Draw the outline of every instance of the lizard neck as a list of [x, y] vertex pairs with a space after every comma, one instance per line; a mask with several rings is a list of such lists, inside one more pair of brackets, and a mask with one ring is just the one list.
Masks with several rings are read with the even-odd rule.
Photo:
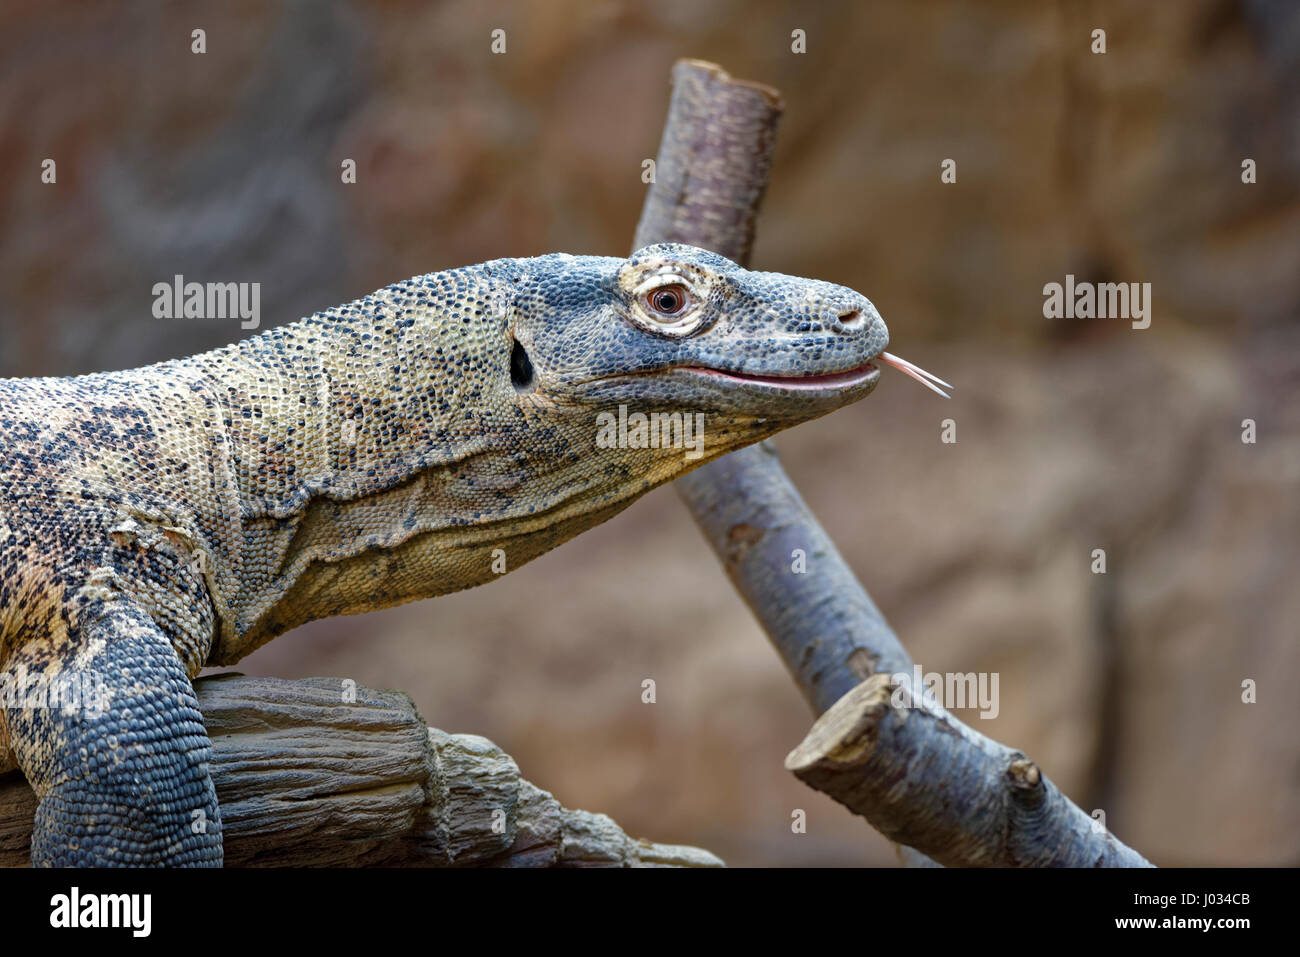
[[470, 311], [463, 303], [447, 302], [418, 277], [214, 352], [182, 360], [216, 397], [223, 416], [225, 446], [243, 517], [280, 519], [300, 515], [309, 501], [323, 497], [340, 503], [381, 494], [416, 477], [431, 466], [456, 462], [482, 445], [490, 414], [475, 407], [485, 341], [493, 334], [490, 318], [476, 314], [473, 330], [463, 321]]

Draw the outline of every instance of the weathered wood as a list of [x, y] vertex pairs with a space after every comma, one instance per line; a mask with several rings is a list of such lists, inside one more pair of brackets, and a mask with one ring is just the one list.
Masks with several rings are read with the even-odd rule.
[[632, 249], [659, 242], [679, 242], [709, 249], [745, 265], [748, 261], [756, 229], [756, 217], [767, 185], [778, 124], [783, 107], [779, 92], [768, 86], [734, 79], [715, 63], [689, 59], [677, 61], [672, 72], [672, 95], [655, 168], [655, 180], [646, 196]]
[[[212, 771], [220, 805], [226, 866], [721, 866], [717, 857], [700, 849], [632, 840], [607, 816], [565, 809], [550, 795], [521, 778], [516, 763], [491, 742], [475, 735], [454, 735], [426, 726], [409, 697], [399, 692], [370, 690], [340, 679], [316, 678], [295, 681], [225, 675], [200, 679], [194, 683], [213, 748]], [[0, 866], [26, 866], [36, 799], [25, 780], [17, 773], [0, 777]]]
[[1067, 799], [1027, 756], [978, 734], [908, 686], [896, 687], [887, 674], [876, 674], [849, 692], [816, 722], [803, 742], [788, 755], [785, 766], [803, 781], [864, 816], [887, 837], [917, 849], [947, 866], [1088, 867], [1145, 867], [1151, 865]]
[[[913, 671], [909, 656], [782, 468], [771, 444], [763, 443], [725, 456], [678, 479], [674, 484], [738, 590], [766, 632], [815, 714], [825, 714], [787, 764], [801, 779], [847, 804], [899, 844], [907, 864], [1060, 863], [1060, 853], [1072, 860], [1141, 867], [1148, 862], [1092, 823], [1022, 756], [962, 725], [946, 713], [903, 711], [889, 721], [890, 697], [877, 698], [893, 674]], [[734, 80], [715, 64], [685, 59], [674, 67], [672, 99], [652, 183], [633, 246], [672, 241], [709, 248], [747, 266], [782, 106], [776, 90]], [[835, 757], [852, 750], [856, 725], [841, 728], [845, 713], [865, 694], [871, 703], [860, 733], [877, 736], [847, 764]], [[1007, 809], [1000, 820], [1017, 831], [995, 848], [985, 819], [970, 809], [991, 806]], [[1026, 785], [1015, 790], [993, 772], [1002, 763], [1023, 775]], [[791, 574], [793, 550], [803, 550], [811, 574]], [[981, 769], [963, 776], [960, 796], [952, 791], [952, 767]], [[1040, 813], [1011, 813], [1026, 806], [1008, 802], [1009, 794], [1042, 807]]]

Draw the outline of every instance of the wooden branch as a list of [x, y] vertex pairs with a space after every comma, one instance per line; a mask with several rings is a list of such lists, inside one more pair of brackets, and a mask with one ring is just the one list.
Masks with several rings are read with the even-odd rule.
[[1065, 797], [1027, 757], [977, 733], [907, 685], [895, 686], [888, 674], [876, 674], [848, 693], [817, 721], [805, 739], [786, 759], [787, 770], [866, 818], [887, 837], [920, 850], [939, 863], [951, 866], [1084, 867], [1150, 867], [1149, 862], [1119, 841]]
[[[295, 681], [224, 674], [195, 681], [195, 687], [213, 747], [212, 771], [221, 812], [226, 866], [503, 866], [507, 867], [594, 866], [721, 866], [721, 860], [701, 849], [632, 840], [607, 816], [565, 809], [550, 794], [521, 779], [516, 763], [491, 742], [475, 735], [454, 735], [426, 726], [409, 697], [399, 692], [366, 689], [340, 679], [316, 678]], [[26, 866], [36, 798], [20, 774], [0, 776], [0, 866]]]
[[[1147, 864], [1106, 832], [1095, 833], [1090, 820], [1022, 757], [946, 716], [941, 726], [954, 731], [944, 749], [926, 749], [936, 739], [919, 735], [941, 723], [926, 723], [909, 711], [889, 722], [889, 695], [882, 711], [875, 697], [862, 734], [876, 734], [871, 747], [858, 749], [850, 763], [838, 761], [858, 725], [842, 716], [896, 673], [912, 673], [909, 656], [780, 465], [772, 446], [764, 442], [725, 456], [678, 479], [675, 485], [736, 587], [765, 630], [815, 714], [826, 713], [786, 764], [804, 780], [844, 802], [896, 841], [907, 864], [924, 867], [932, 862], [920, 850], [947, 864], [1042, 863], [1054, 860], [1046, 848], [1070, 848], [1070, 858], [1113, 864]], [[718, 65], [683, 59], [674, 68], [672, 97], [652, 185], [646, 199], [633, 248], [667, 240], [708, 248], [748, 266], [758, 209], [766, 186], [782, 103], [776, 90], [731, 79]], [[1006, 806], [1003, 822], [1022, 831], [1005, 837], [1004, 847], [991, 849], [971, 807]], [[989, 772], [1001, 760], [1035, 783], [1014, 793], [1045, 810], [1041, 814], [1009, 813], [1027, 805], [1007, 802], [1006, 783]], [[983, 770], [963, 778], [963, 794], [971, 808], [945, 799], [952, 771], [943, 761]], [[793, 550], [805, 552], [809, 574], [791, 574]], [[1080, 817], [1090, 825], [1080, 834]]]
[[768, 86], [732, 79], [721, 67], [705, 61], [684, 59], [675, 64], [672, 75], [672, 97], [655, 167], [655, 179], [645, 201], [632, 249], [660, 242], [679, 242], [710, 249], [740, 264], [747, 264], [755, 234], [757, 213], [767, 184], [778, 123], [783, 106], [778, 91]]

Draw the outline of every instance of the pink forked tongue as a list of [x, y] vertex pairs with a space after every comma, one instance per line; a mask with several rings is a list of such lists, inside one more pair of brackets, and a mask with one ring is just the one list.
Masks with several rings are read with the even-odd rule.
[[950, 384], [906, 360], [886, 352], [881, 352], [878, 357], [885, 362], [946, 398], [951, 398], [948, 394], [938, 387], [937, 383], [950, 389], [954, 387]]

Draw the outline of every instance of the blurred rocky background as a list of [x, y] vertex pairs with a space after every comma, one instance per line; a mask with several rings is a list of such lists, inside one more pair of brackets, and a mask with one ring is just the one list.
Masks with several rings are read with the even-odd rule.
[[[869, 294], [890, 324], [894, 350], [956, 384], [950, 403], [891, 373], [870, 399], [777, 439], [786, 467], [924, 669], [1000, 673], [999, 717], [959, 716], [1033, 757], [1083, 807], [1158, 864], [1300, 864], [1300, 323], [1300, 7], [1288, 0], [817, 4], [684, 0], [522, 3], [5, 3], [0, 14], [0, 376], [62, 375], [145, 364], [240, 339], [239, 322], [153, 319], [152, 284], [172, 279], [261, 282], [264, 325], [286, 322], [408, 276], [498, 257], [554, 251], [625, 255], [644, 193], [641, 160], [656, 155], [673, 60], [692, 55], [781, 89], [787, 104], [754, 265], [841, 282]], [[240, 663], [248, 674], [341, 676], [410, 692], [431, 725], [490, 736], [568, 806], [607, 812], [631, 833], [707, 847], [734, 864], [894, 864], [890, 845], [845, 811], [793, 781], [780, 763], [812, 718], [671, 489], [659, 489], [615, 520], [487, 587], [366, 617], [315, 622]], [[1122, 320], [1044, 319], [1043, 285], [1081, 280], [1152, 283], [1152, 326], [1140, 332]], [[809, 811], [808, 834], [791, 834], [791, 809]], [[639, 702], [644, 677], [658, 681], [659, 704]], [[40, 183], [44, 158], [57, 160], [57, 184]], [[506, 30], [507, 53], [490, 53], [491, 30]], [[1107, 550], [1107, 574], [1092, 574], [1092, 549]], [[791, 30], [806, 30], [807, 53], [791, 53]], [[939, 181], [945, 158], [957, 160], [957, 183]], [[945, 417], [956, 420], [957, 443], [939, 441]], [[340, 163], [356, 160], [356, 184], [341, 183]], [[206, 54], [191, 53], [193, 29], [206, 30]], [[1106, 30], [1106, 54], [1091, 53], [1093, 29]], [[1245, 418], [1256, 420], [1258, 442], [1241, 442]], [[1245, 680], [1258, 683], [1258, 704], [1242, 703]], [[1258, 182], [1241, 182], [1245, 158], [1255, 160]]]

